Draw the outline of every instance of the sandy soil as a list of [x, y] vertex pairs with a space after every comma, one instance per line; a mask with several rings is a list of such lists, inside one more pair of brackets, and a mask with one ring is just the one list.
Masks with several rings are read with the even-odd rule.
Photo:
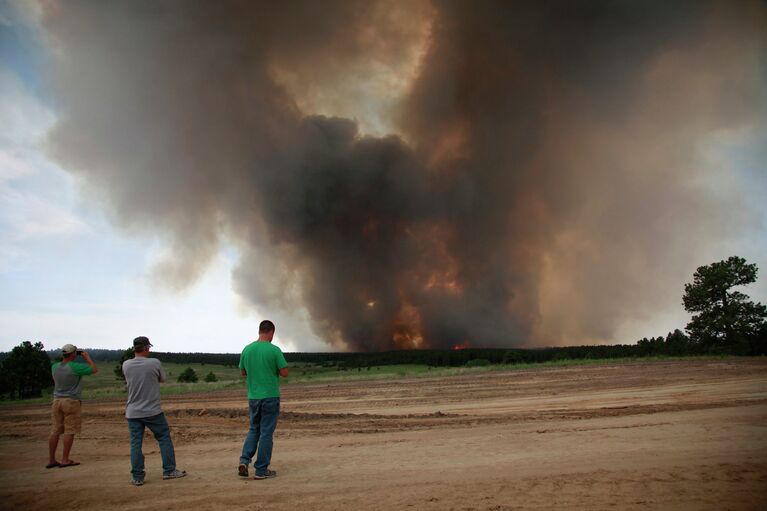
[[190, 471], [187, 478], [163, 482], [158, 447], [152, 438], [146, 438], [147, 485], [130, 487], [128, 436], [120, 401], [85, 402], [83, 435], [76, 440], [73, 457], [83, 464], [78, 467], [46, 470], [49, 406], [42, 405], [0, 407], [0, 509], [28, 509], [289, 510], [404, 509], [449, 510], [640, 509], [726, 510], [767, 509], [767, 360], [730, 360], [639, 363], [500, 372], [445, 378], [293, 385], [284, 387], [272, 467], [278, 471], [278, 478], [262, 481], [240, 479], [235, 472], [247, 422], [244, 392], [176, 396], [163, 400], [172, 427], [179, 467]]

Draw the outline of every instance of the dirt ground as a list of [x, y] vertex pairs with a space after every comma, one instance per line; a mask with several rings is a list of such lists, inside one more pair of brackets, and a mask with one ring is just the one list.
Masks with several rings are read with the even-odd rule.
[[448, 377], [285, 385], [271, 468], [278, 470], [277, 478], [261, 481], [241, 479], [235, 473], [247, 424], [245, 391], [162, 398], [173, 432], [178, 465], [190, 475], [180, 480], [163, 481], [157, 443], [146, 437], [147, 485], [131, 487], [128, 436], [121, 400], [85, 402], [83, 432], [74, 444], [73, 456], [82, 466], [46, 470], [49, 405], [4, 406], [0, 408], [0, 508], [20, 510], [46, 509], [271, 510], [425, 509], [430, 510], [670, 509], [752, 510], [767, 509], [767, 360], [696, 360], [520, 370]]

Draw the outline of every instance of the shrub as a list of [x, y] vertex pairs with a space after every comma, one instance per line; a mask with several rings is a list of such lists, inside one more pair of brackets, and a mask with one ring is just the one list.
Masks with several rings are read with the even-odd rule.
[[475, 367], [486, 366], [490, 365], [490, 362], [486, 359], [473, 359], [468, 361], [467, 361], [465, 365], [467, 367]]
[[193, 383], [198, 381], [198, 377], [196, 373], [193, 368], [187, 367], [179, 376], [177, 380], [179, 382], [186, 382]]
[[207, 382], [216, 382], [219, 380], [218, 379], [215, 374], [211, 371], [205, 376], [204, 381]]
[[121, 353], [120, 359], [113, 371], [115, 375], [116, 379], [120, 380], [125, 381], [125, 377], [122, 368], [122, 364], [127, 360], [135, 358], [134, 348], [130, 348]]

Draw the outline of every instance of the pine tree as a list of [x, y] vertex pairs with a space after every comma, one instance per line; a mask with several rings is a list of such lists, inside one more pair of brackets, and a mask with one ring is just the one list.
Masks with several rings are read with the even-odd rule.
[[686, 284], [683, 302], [685, 309], [694, 315], [686, 328], [693, 342], [710, 352], [747, 353], [750, 339], [758, 335], [767, 320], [767, 306], [750, 301], [748, 296], [741, 292], [732, 290], [735, 286], [743, 286], [756, 282], [757, 270], [756, 264], [747, 264], [744, 258], [733, 256], [726, 260], [699, 267], [693, 277], [693, 282]]

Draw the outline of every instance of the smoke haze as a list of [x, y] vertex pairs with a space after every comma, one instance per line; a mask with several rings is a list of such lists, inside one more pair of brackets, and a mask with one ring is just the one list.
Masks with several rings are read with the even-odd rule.
[[154, 267], [156, 277], [177, 290], [194, 283], [223, 245], [235, 245], [241, 257], [232, 282], [239, 295], [297, 336], [316, 335], [334, 349], [371, 350], [418, 347], [544, 345], [621, 341], [614, 335], [623, 322], [641, 320], [670, 305], [679, 308], [680, 280], [708, 244], [751, 229], [757, 218], [747, 202], [733, 209], [733, 198], [715, 185], [730, 178], [727, 168], [710, 166], [705, 150], [722, 138], [766, 131], [767, 6], [762, 2], [538, 2], [284, 1], [161, 1], [44, 3], [44, 25], [54, 64], [52, 76], [61, 120], [50, 136], [50, 150], [65, 168], [81, 177], [87, 192], [103, 202], [115, 224], [129, 232], [152, 232], [166, 240], [170, 253]]

